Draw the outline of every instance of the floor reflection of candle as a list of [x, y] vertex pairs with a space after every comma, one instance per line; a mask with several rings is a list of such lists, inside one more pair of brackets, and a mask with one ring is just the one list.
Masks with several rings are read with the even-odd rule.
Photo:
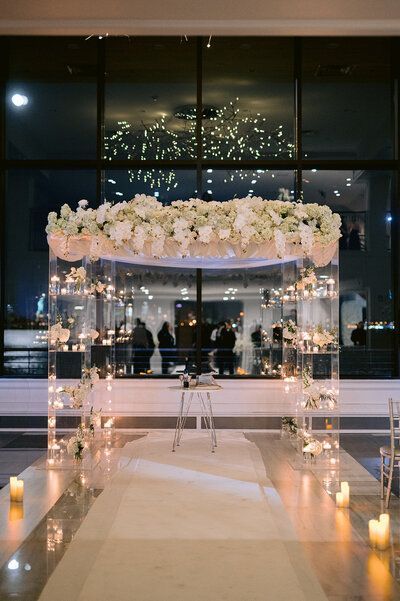
[[344, 507], [345, 506], [344, 503], [343, 493], [341, 492], [337, 492], [336, 495], [336, 506], [340, 508]]
[[24, 515], [24, 511], [23, 504], [14, 502], [10, 502], [9, 513], [9, 520], [12, 521], [17, 521], [23, 519]]

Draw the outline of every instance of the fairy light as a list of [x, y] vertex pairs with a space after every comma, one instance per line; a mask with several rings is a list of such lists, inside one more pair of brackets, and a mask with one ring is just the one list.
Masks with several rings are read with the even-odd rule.
[[[284, 126], [281, 124], [271, 129], [267, 118], [258, 113], [242, 116], [238, 98], [213, 111], [211, 115], [202, 119], [202, 134], [204, 159], [223, 160], [254, 160], [270, 158], [290, 159], [294, 157], [294, 145], [284, 131]], [[193, 157], [196, 146], [196, 111], [187, 111], [168, 116], [163, 114], [151, 123], [130, 123], [125, 120], [118, 121], [116, 130], [105, 137], [104, 147], [106, 160], [123, 159], [135, 159], [144, 161], [150, 157], [160, 161], [172, 161]], [[168, 191], [176, 189], [179, 184], [176, 171], [153, 168], [147, 169], [128, 170], [130, 184], [136, 181], [147, 185], [152, 189], [164, 188]], [[246, 172], [237, 169], [228, 171], [224, 183], [250, 178], [253, 186], [267, 174], [274, 180], [275, 174], [266, 169], [257, 169]], [[177, 130], [177, 120], [182, 124]], [[208, 174], [212, 173], [213, 169], [207, 169]]]

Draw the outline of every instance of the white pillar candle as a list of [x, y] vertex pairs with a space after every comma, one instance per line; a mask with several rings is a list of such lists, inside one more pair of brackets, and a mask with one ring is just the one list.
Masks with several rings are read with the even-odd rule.
[[72, 351], [78, 351], [78, 344], [72, 344]]
[[369, 529], [369, 540], [371, 547], [376, 547], [377, 543], [377, 534], [379, 526], [379, 521], [374, 519], [370, 520], [369, 521], [369, 525], [368, 523]]
[[68, 344], [64, 344], [63, 346], [62, 344], [62, 351], [67, 352], [69, 349]]
[[23, 502], [24, 492], [24, 484], [23, 480], [17, 480], [16, 497], [15, 501], [20, 503]]
[[385, 521], [384, 523], [379, 522], [376, 531], [376, 547], [382, 551], [387, 549], [389, 545], [389, 536], [388, 525]]
[[85, 344], [80, 344], [79, 347], [79, 351], [84, 352], [85, 350]]
[[344, 507], [344, 503], [343, 494], [342, 492], [337, 492], [336, 495], [336, 506], [340, 508]]
[[18, 478], [16, 477], [11, 477], [10, 480], [10, 501], [15, 502], [22, 502], [23, 500], [24, 486], [23, 480], [18, 480]]
[[343, 497], [343, 507], [349, 507], [350, 493], [350, 488], [348, 482], [342, 482], [341, 485], [341, 490]]
[[18, 477], [10, 477], [10, 500], [15, 502], [16, 498], [17, 478]]

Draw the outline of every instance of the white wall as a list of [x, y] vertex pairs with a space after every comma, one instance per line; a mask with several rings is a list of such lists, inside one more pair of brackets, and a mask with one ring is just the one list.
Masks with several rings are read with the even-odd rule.
[[152, 0], [87, 0], [83, 2], [79, 0], [38, 0], [34, 2], [26, 0], [0, 1], [0, 34], [75, 35], [86, 35], [100, 33], [139, 35], [210, 35], [397, 35], [400, 31], [400, 3], [396, 0], [301, 0], [246, 0], [220, 0], [216, 2], [211, 0]]
[[[214, 394], [213, 401], [215, 414], [221, 416], [281, 416], [290, 413], [291, 407], [283, 388], [283, 382], [276, 380], [238, 380], [222, 380], [223, 390]], [[177, 384], [175, 380], [134, 380], [126, 379], [113, 382], [115, 415], [126, 416], [173, 416], [177, 414], [179, 391], [168, 388]], [[400, 380], [342, 380], [340, 387], [340, 406], [342, 416], [387, 416], [387, 399], [391, 396], [400, 399]], [[0, 415], [45, 415], [47, 411], [47, 380], [11, 379], [0, 379]], [[102, 381], [97, 390], [98, 404], [104, 407], [109, 396]]]

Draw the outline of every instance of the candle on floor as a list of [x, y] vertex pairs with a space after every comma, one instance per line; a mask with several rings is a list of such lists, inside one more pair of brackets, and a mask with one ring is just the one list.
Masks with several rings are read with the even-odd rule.
[[336, 506], [340, 508], [344, 507], [344, 500], [343, 493], [341, 492], [337, 492], [336, 495]]
[[386, 514], [380, 514], [379, 521], [379, 532], [377, 544], [379, 550], [384, 550], [389, 547], [390, 543], [390, 518], [389, 514], [385, 513]]
[[370, 520], [369, 521], [369, 525], [368, 523], [369, 529], [369, 540], [371, 547], [375, 547], [377, 544], [377, 534], [379, 526], [379, 521], [374, 519]]
[[389, 545], [389, 531], [387, 522], [378, 522], [376, 533], [376, 547], [382, 551], [387, 549]]
[[15, 501], [16, 495], [17, 481], [17, 477], [10, 477], [10, 499], [11, 501]]
[[9, 514], [9, 520], [11, 521], [15, 521], [23, 519], [24, 515], [24, 509], [23, 504], [10, 501]]
[[342, 482], [341, 485], [341, 490], [343, 497], [343, 507], [349, 507], [350, 493], [350, 488], [348, 482]]
[[13, 502], [22, 502], [23, 500], [24, 485], [23, 480], [18, 480], [18, 478], [16, 477], [10, 477], [10, 501]]

